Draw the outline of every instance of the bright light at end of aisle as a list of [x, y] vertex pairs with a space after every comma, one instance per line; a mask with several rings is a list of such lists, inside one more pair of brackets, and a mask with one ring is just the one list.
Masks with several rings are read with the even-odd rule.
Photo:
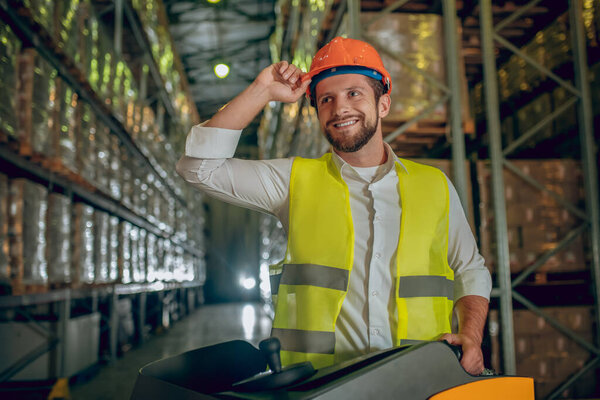
[[208, 3], [215, 4], [220, 2], [222, 0], [207, 0]]
[[246, 289], [248, 290], [253, 289], [256, 285], [256, 281], [254, 278], [250, 277], [241, 277], [240, 280], [240, 285]]
[[218, 64], [214, 67], [214, 71], [216, 76], [222, 79], [226, 77], [229, 73], [229, 71], [230, 69], [228, 65], [221, 63], [219, 64]]

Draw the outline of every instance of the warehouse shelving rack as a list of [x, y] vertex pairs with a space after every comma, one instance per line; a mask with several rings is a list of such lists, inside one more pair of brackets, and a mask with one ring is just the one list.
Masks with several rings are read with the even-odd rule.
[[[600, 225], [598, 195], [598, 179], [596, 165], [596, 146], [594, 141], [593, 112], [591, 105], [587, 51], [582, 18], [582, 2], [578, 0], [569, 1], [570, 23], [573, 41], [575, 87], [522, 52], [499, 34], [500, 30], [539, 2], [534, 0], [523, 6], [511, 16], [494, 26], [492, 14], [492, 4], [490, 0], [480, 0], [481, 41], [483, 54], [484, 73], [485, 106], [490, 144], [490, 154], [492, 170], [492, 187], [497, 247], [499, 287], [493, 290], [493, 296], [500, 298], [500, 311], [502, 331], [502, 350], [505, 373], [512, 374], [516, 372], [515, 349], [512, 310], [514, 299], [544, 319], [562, 333], [596, 356], [584, 367], [556, 389], [548, 398], [556, 398], [580, 377], [597, 366], [599, 362], [600, 349], [593, 344], [586, 341], [546, 313], [531, 301], [513, 289], [547, 260], [585, 230], [589, 230], [592, 254], [591, 267], [594, 291], [596, 321], [600, 321], [600, 310], [598, 306], [600, 278]], [[495, 41], [524, 59], [527, 63], [536, 68], [572, 93], [578, 106], [579, 131], [584, 175], [584, 183], [586, 198], [586, 210], [581, 210], [553, 193], [549, 193], [558, 202], [584, 221], [580, 226], [567, 234], [554, 249], [550, 250], [515, 279], [511, 280], [508, 253], [507, 225], [502, 168], [507, 168], [522, 178], [529, 184], [541, 190], [546, 190], [537, 182], [523, 173], [505, 157], [565, 111], [566, 106], [540, 121], [517, 141], [502, 149], [495, 54]]]
[[[203, 302], [203, 281], [186, 282], [158, 282], [127, 284], [109, 284], [53, 290], [42, 293], [33, 293], [16, 296], [0, 296], [0, 311], [5, 315], [17, 314], [21, 320], [30, 322], [49, 339], [46, 345], [34, 349], [0, 373], [0, 383], [5, 382], [28, 365], [60, 344], [68, 340], [66, 326], [75, 307], [101, 315], [101, 335], [107, 335], [109, 345], [106, 357], [109, 362], [114, 361], [118, 354], [117, 344], [118, 326], [117, 304], [120, 298], [131, 298], [136, 305], [133, 311], [136, 317], [136, 343], [144, 342], [146, 326], [151, 318], [155, 320], [155, 326], [163, 325], [162, 316], [167, 308], [174, 306], [184, 315]], [[42, 57], [56, 69], [59, 75], [90, 107], [97, 118], [109, 127], [110, 131], [147, 171], [155, 177], [188, 215], [192, 213], [181, 190], [153, 157], [137, 145], [123, 124], [91, 87], [89, 83], [73, 61], [61, 51], [45, 30], [27, 14], [17, 12], [23, 5], [19, 2], [11, 0], [0, 0], [0, 20], [9, 25], [18, 38], [28, 46], [34, 47]], [[74, 202], [83, 203], [106, 212], [171, 242], [177, 247], [198, 258], [203, 258], [203, 252], [183, 242], [174, 235], [110, 196], [48, 169], [13, 151], [8, 146], [0, 145], [0, 170], [6, 171], [11, 177], [23, 177], [47, 187], [51, 191], [63, 194]], [[165, 89], [165, 84], [160, 75], [145, 33], [129, 1], [117, 0], [109, 10], [115, 14], [115, 51], [122, 52], [121, 44], [123, 40], [123, 15], [127, 20], [127, 25], [144, 55], [143, 60], [146, 66], [140, 76], [140, 91], [147, 104], [157, 99], [158, 122], [164, 128], [164, 121], [161, 117], [165, 110], [170, 118], [175, 118], [174, 106]], [[56, 332], [49, 332], [34, 321], [31, 310], [39, 306], [46, 307], [55, 318], [59, 328]], [[65, 345], [55, 360], [55, 370], [64, 376]], [[150, 296], [158, 305], [150, 309], [146, 306]], [[197, 110], [191, 110], [197, 122]], [[106, 303], [107, 307], [100, 308], [99, 303]]]
[[[483, 56], [479, 63], [483, 65], [483, 74], [478, 72], [479, 79], [483, 78], [489, 141], [489, 156], [492, 162], [493, 202], [494, 207], [498, 264], [497, 273], [499, 287], [493, 287], [492, 297], [499, 300], [503, 363], [503, 373], [516, 374], [515, 340], [513, 326], [513, 300], [545, 319], [548, 323], [595, 356], [584, 367], [556, 388], [548, 398], [557, 398], [580, 377], [598, 366], [600, 349], [563, 325], [546, 313], [531, 300], [513, 289], [522, 283], [547, 260], [588, 230], [592, 252], [591, 271], [596, 324], [600, 322], [600, 247], [598, 179], [595, 160], [597, 156], [593, 122], [594, 114], [591, 106], [590, 85], [582, 15], [582, 0], [571, 0], [559, 5], [541, 18], [547, 23], [568, 9], [573, 40], [575, 84], [570, 83], [522, 52], [519, 48], [544, 26], [529, 23], [518, 24], [519, 18], [536, 15], [540, 0], [510, 3], [516, 9], [506, 16], [507, 8], [496, 14], [490, 0], [461, 2], [460, 17], [465, 18], [479, 9], [479, 27], [470, 25], [471, 31], [477, 30]], [[378, 17], [391, 12], [432, 12], [441, 12], [444, 24], [445, 48], [449, 50], [446, 56], [448, 82], [439, 82], [405, 60], [398, 54], [391, 55], [407, 67], [423, 76], [434, 87], [441, 89], [443, 94], [431, 108], [448, 100], [450, 110], [452, 158], [457, 189], [464, 207], [467, 208], [466, 173], [462, 168], [467, 154], [480, 150], [481, 141], [477, 140], [465, 151], [464, 133], [461, 126], [459, 73], [457, 12], [455, 0], [436, 2], [402, 0], [397, 1], [381, 1], [335, 0], [320, 34], [319, 45], [324, 44], [340, 33], [340, 26], [346, 23], [348, 37], [364, 38], [359, 16], [361, 8], [380, 9]], [[544, 254], [516, 278], [511, 278], [508, 254], [508, 236], [502, 172], [504, 168], [521, 177], [527, 184], [545, 192], [572, 214], [581, 219], [581, 223], [559, 241], [558, 245]], [[583, 210], [545, 189], [542, 185], [520, 171], [506, 157], [565, 112], [576, 103], [578, 109], [580, 145], [583, 163], [587, 209]], [[549, 87], [563, 86], [574, 96], [502, 149], [498, 92], [496, 64], [498, 53], [505, 62], [509, 53], [516, 53], [549, 77]], [[297, 2], [284, 3], [290, 7], [284, 15], [289, 27], [297, 27], [301, 4]], [[509, 36], [522, 35], [525, 30], [529, 38], [519, 37], [520, 43], [516, 46], [499, 34], [512, 24], [519, 28], [511, 30]], [[425, 109], [422, 114], [398, 127], [386, 140], [390, 140], [406, 131], [408, 125], [424, 117], [430, 109]], [[295, 33], [287, 31], [283, 44], [283, 54], [294, 40]], [[278, 126], [276, 119], [270, 123], [272, 142]], [[275, 235], [276, 229], [266, 229], [265, 237]], [[446, 149], [433, 149], [432, 154], [442, 154]], [[502, 17], [502, 21], [493, 26], [493, 19]], [[599, 331], [596, 326], [596, 343], [600, 343]], [[494, 45], [494, 41], [500, 43], [500, 51]]]

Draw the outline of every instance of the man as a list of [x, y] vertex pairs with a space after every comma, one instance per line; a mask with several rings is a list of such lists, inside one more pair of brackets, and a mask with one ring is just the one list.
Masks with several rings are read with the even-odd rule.
[[[285, 61], [270, 66], [261, 72], [252, 84], [204, 124], [193, 128], [187, 138], [185, 156], [178, 162], [177, 171], [189, 183], [214, 196], [230, 203], [269, 213], [280, 219], [288, 235], [288, 246], [285, 259], [271, 270], [272, 290], [276, 298], [276, 310], [272, 334], [281, 340], [283, 364], [309, 360], [318, 368], [373, 351], [420, 341], [444, 339], [463, 348], [462, 366], [471, 374], [480, 374], [483, 369], [481, 343], [491, 287], [490, 276], [478, 251], [455, 190], [441, 171], [406, 160], [399, 160], [383, 140], [381, 120], [390, 110], [391, 79], [375, 49], [365, 42], [338, 37], [318, 51], [307, 75]], [[305, 91], [317, 111], [321, 127], [332, 146], [332, 152], [316, 160], [297, 158], [256, 161], [231, 159], [241, 132], [270, 101], [296, 102]], [[450, 334], [453, 310], [458, 320], [458, 333]]]

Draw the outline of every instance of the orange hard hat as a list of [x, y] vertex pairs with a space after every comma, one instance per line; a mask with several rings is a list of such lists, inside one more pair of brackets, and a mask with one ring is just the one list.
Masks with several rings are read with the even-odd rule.
[[365, 42], [356, 39], [336, 37], [320, 49], [314, 56], [309, 72], [303, 76], [302, 80], [313, 79], [305, 94], [314, 106], [314, 100], [311, 95], [318, 82], [325, 78], [333, 75], [353, 73], [360, 74], [382, 81], [384, 88], [384, 93], [391, 93], [392, 84], [390, 75], [385, 68], [380, 56], [373, 46]]

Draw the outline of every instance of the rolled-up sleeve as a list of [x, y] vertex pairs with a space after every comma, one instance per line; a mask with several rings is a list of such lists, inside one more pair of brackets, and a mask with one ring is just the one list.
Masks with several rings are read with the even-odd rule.
[[185, 153], [176, 165], [176, 171], [188, 183], [211, 196], [232, 204], [279, 216], [279, 211], [286, 208], [288, 196], [289, 179], [291, 171], [292, 159], [258, 160], [245, 160], [232, 158], [234, 154], [242, 131], [208, 127], [197, 125], [192, 128], [186, 139]]
[[476, 242], [461, 205], [460, 200], [456, 191], [452, 184], [448, 181], [449, 186], [450, 198], [449, 233], [448, 258], [449, 265], [454, 271], [454, 299], [455, 303], [461, 297], [469, 295], [475, 295], [483, 297], [489, 300], [492, 287], [491, 277], [489, 271], [485, 265], [485, 261], [478, 251]]
[[205, 127], [201, 124], [193, 127], [186, 138], [185, 151], [185, 156], [200, 159], [224, 159], [233, 157], [241, 135], [242, 130], [234, 130], [210, 127]]

